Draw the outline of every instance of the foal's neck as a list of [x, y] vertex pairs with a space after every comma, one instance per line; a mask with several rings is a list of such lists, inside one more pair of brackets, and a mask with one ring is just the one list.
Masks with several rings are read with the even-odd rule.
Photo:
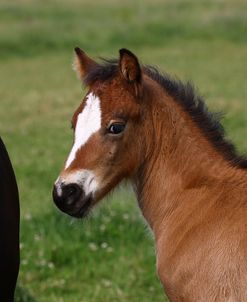
[[184, 206], [184, 201], [188, 202], [188, 194], [204, 194], [206, 188], [213, 186], [219, 181], [220, 182], [227, 169], [229, 175], [233, 175], [237, 169], [234, 170], [230, 165], [203, 134], [199, 128], [193, 121], [189, 113], [185, 112], [177, 102], [160, 89], [154, 96], [152, 101], [144, 114], [146, 122], [144, 140], [142, 144], [146, 150], [144, 151], [145, 156], [139, 169], [134, 178], [134, 186], [138, 200], [144, 216], [153, 230], [155, 234], [159, 233], [159, 229], [164, 221], [163, 229], [167, 220], [177, 209], [181, 210]]

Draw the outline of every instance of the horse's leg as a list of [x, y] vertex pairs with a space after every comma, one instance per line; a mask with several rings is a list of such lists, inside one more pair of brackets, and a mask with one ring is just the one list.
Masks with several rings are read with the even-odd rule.
[[0, 137], [0, 301], [6, 302], [10, 302], [14, 301], [14, 294], [19, 268], [19, 201], [18, 190], [14, 172], [6, 149]]

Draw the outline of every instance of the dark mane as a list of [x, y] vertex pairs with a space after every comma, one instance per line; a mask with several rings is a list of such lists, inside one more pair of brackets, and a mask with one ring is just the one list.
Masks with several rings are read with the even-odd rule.
[[[221, 114], [217, 113], [213, 113], [209, 111], [202, 97], [197, 94], [193, 86], [190, 82], [184, 83], [179, 80], [175, 79], [164, 73], [160, 73], [155, 67], [149, 66], [143, 66], [144, 73], [162, 86], [167, 93], [173, 97], [175, 101], [179, 103], [185, 111], [189, 113], [193, 120], [216, 149], [223, 154], [224, 158], [230, 162], [234, 166], [241, 168], [247, 168], [247, 159], [243, 156], [238, 155], [233, 144], [225, 138], [225, 132], [220, 120]], [[114, 78], [118, 71], [118, 60], [103, 60], [103, 64], [99, 65], [90, 72], [84, 80], [85, 84], [90, 84], [96, 81], [100, 81], [103, 82]]]

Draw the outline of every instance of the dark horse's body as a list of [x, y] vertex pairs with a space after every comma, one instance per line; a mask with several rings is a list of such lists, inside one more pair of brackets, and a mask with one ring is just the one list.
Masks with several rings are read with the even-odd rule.
[[6, 149], [0, 137], [0, 302], [7, 302], [14, 301], [14, 294], [19, 268], [19, 201], [18, 190], [14, 172]]

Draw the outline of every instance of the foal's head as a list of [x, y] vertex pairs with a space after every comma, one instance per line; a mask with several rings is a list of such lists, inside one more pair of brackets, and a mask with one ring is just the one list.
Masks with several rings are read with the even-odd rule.
[[74, 114], [72, 120], [72, 127], [74, 131], [74, 143], [64, 166], [54, 186], [53, 197], [56, 204], [61, 210], [74, 217], [82, 217], [86, 215], [91, 207], [95, 204], [123, 179], [130, 177], [136, 169], [141, 148], [140, 132], [142, 112], [140, 102], [142, 94], [142, 75], [140, 66], [136, 57], [129, 51], [124, 49], [120, 50], [119, 61], [99, 65], [78, 48], [75, 48], [76, 58], [75, 67], [80, 77], [88, 88], [88, 92]]

